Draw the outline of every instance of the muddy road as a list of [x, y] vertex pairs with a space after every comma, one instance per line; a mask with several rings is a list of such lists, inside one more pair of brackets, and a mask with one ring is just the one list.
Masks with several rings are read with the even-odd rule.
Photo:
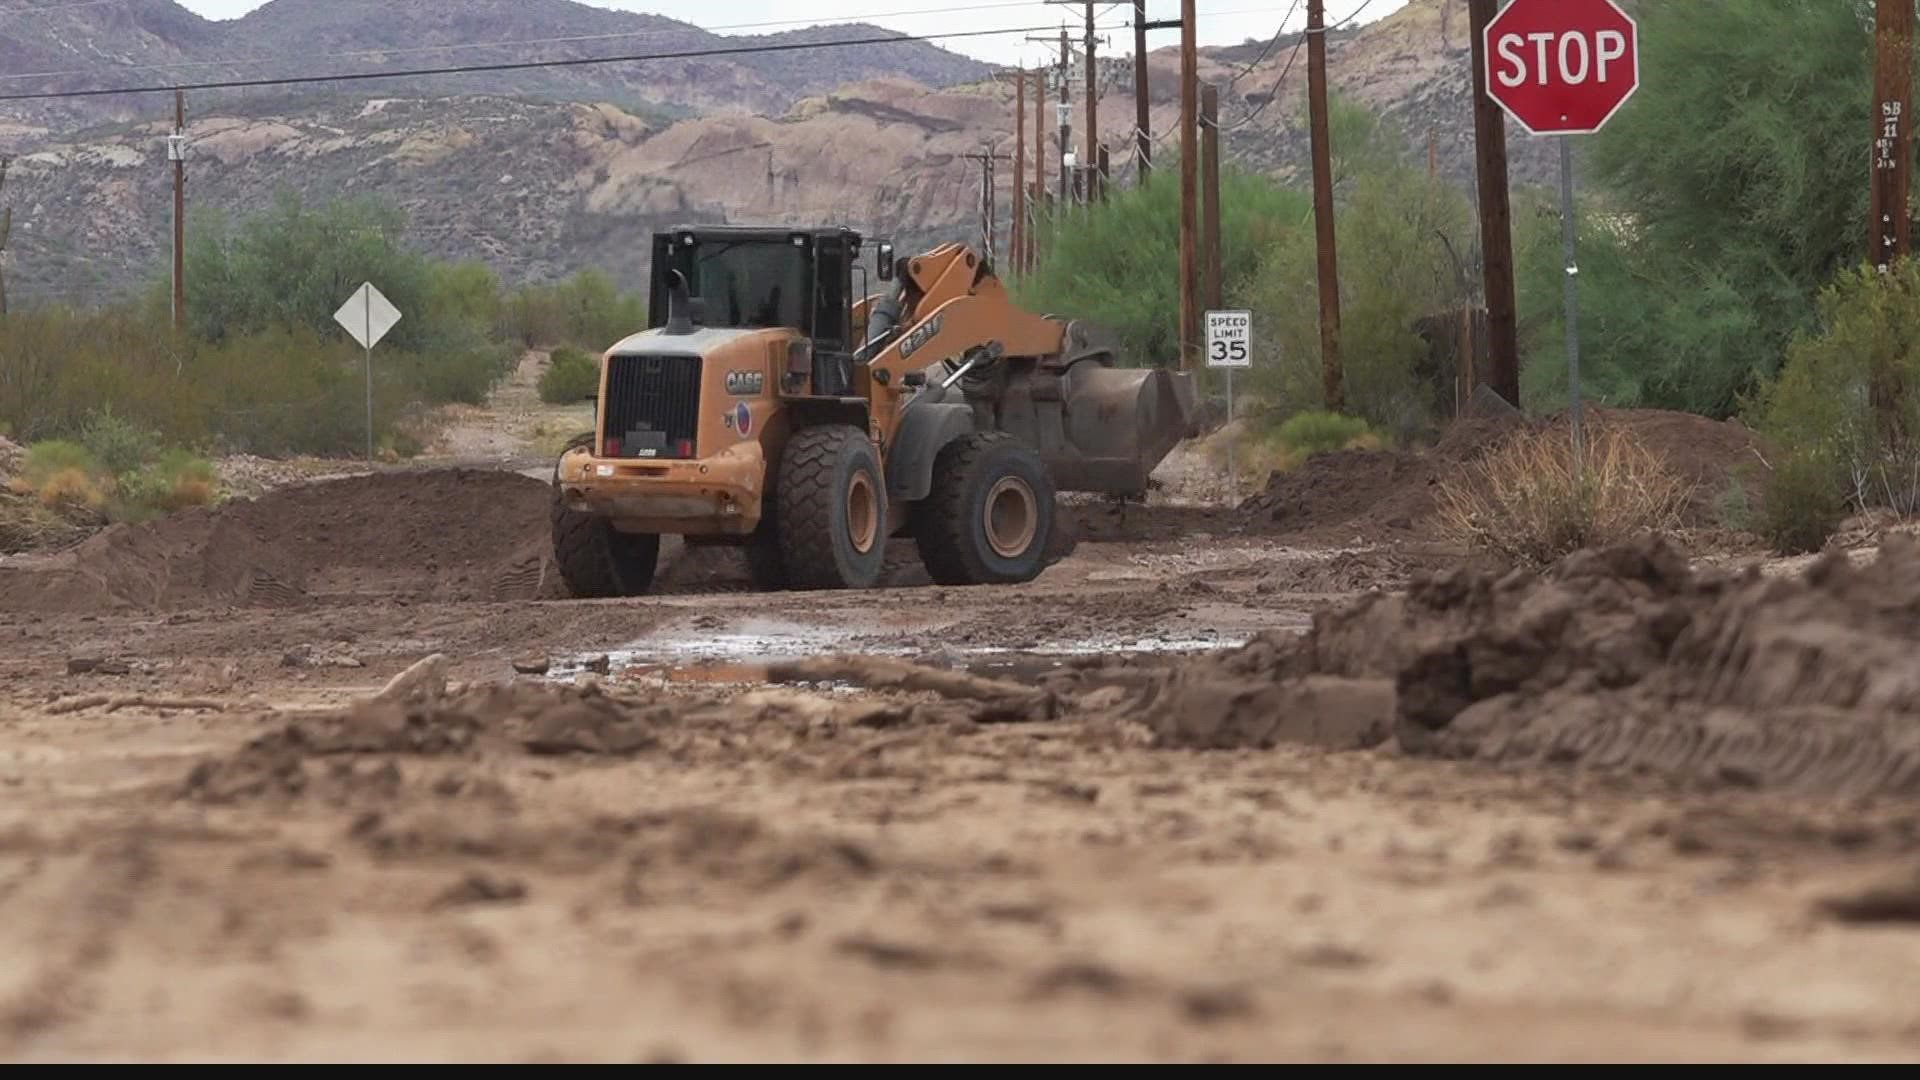
[[[1463, 570], [1433, 547], [1310, 544], [1260, 531], [1225, 509], [1079, 510], [1077, 545], [1037, 583], [1003, 590], [916, 585], [908, 558], [890, 587], [862, 594], [748, 594], [711, 553], [679, 552], [667, 595], [606, 603], [551, 599], [514, 480], [454, 482], [464, 533], [431, 520], [431, 499], [269, 503], [0, 569], [0, 1054], [5, 1060], [590, 1061], [1915, 1060], [1920, 1050], [1911, 974], [1920, 955], [1920, 802], [1913, 801], [1912, 739], [1886, 718], [1920, 709], [1909, 682], [1857, 672], [1785, 694], [1869, 735], [1749, 759], [1700, 732], [1768, 706], [1728, 644], [1710, 688], [1671, 677], [1693, 638], [1792, 615], [1796, 631], [1744, 644], [1769, 667], [1884, 655], [1920, 622], [1920, 572], [1824, 569], [1826, 585], [1698, 584], [1670, 566], [1609, 565], [1564, 585], [1453, 579], [1458, 601], [1412, 582]], [[1656, 701], [1701, 703], [1683, 754], [1638, 737], [1595, 746], [1528, 729], [1487, 751], [1507, 710], [1560, 718], [1586, 708], [1633, 723]], [[1437, 685], [1432, 655], [1523, 657], [1503, 685], [1463, 684], [1454, 741], [1414, 748], [1393, 734], [1410, 687]], [[1865, 637], [1838, 644], [1816, 632], [1838, 619]]]

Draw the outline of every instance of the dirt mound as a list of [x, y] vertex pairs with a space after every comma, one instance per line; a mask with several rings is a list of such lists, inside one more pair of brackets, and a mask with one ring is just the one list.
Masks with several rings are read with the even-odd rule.
[[[1266, 490], [1244, 501], [1239, 508], [1251, 526], [1278, 533], [1342, 541], [1422, 538], [1429, 530], [1437, 483], [1479, 458], [1519, 426], [1566, 428], [1565, 416], [1530, 422], [1514, 418], [1473, 418], [1454, 423], [1435, 446], [1420, 452], [1348, 450], [1317, 455], [1295, 469], [1273, 475]], [[1711, 524], [1715, 502], [1737, 466], [1754, 461], [1754, 438], [1745, 427], [1692, 414], [1654, 410], [1590, 410], [1591, 421], [1624, 430], [1694, 489], [1688, 524]]]
[[151, 522], [113, 526], [44, 565], [0, 573], [0, 605], [18, 610], [81, 611], [120, 608], [167, 610], [204, 606], [292, 606], [318, 599], [379, 597], [412, 600], [483, 600], [555, 595], [559, 586], [547, 563], [549, 486], [514, 473], [456, 469], [364, 475], [284, 488], [260, 497], [195, 509]]
[[1544, 574], [1493, 575], [1462, 570], [1418, 578], [1405, 595], [1376, 594], [1319, 615], [1306, 636], [1267, 635], [1230, 654], [1169, 669], [1151, 682], [1130, 711], [1172, 746], [1246, 746], [1302, 739], [1327, 745], [1374, 745], [1394, 738], [1408, 752], [1437, 756], [1647, 770], [1680, 778], [1838, 793], [1920, 791], [1920, 674], [1910, 661], [1920, 643], [1920, 541], [1893, 536], [1864, 568], [1835, 553], [1795, 580], [1691, 569], [1679, 553], [1659, 538], [1575, 554]]
[[[534, 754], [589, 753], [625, 756], [659, 746], [659, 732], [673, 721], [677, 711], [701, 708], [701, 702], [670, 705], [616, 700], [591, 688], [531, 683], [484, 684], [447, 696], [430, 695], [368, 701], [344, 711], [299, 718], [250, 742], [233, 754], [203, 760], [187, 777], [184, 793], [196, 800], [222, 802], [249, 797], [303, 794], [315, 785], [317, 762], [365, 756], [474, 756], [489, 750], [517, 750]], [[340, 769], [326, 770], [320, 779], [338, 779]]]

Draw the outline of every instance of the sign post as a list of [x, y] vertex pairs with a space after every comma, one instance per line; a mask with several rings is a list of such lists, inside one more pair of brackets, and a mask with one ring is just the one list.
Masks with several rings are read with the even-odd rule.
[[1638, 89], [1640, 72], [1637, 24], [1612, 0], [1515, 0], [1486, 27], [1484, 76], [1488, 94], [1530, 134], [1558, 136], [1560, 148], [1568, 376], [1576, 471], [1582, 459], [1582, 410], [1577, 317], [1577, 240], [1571, 136], [1598, 132]]
[[[1234, 421], [1233, 370], [1251, 368], [1251, 314], [1244, 310], [1222, 311], [1210, 310], [1205, 313], [1205, 345], [1208, 368], [1224, 369], [1228, 426]], [[1232, 437], [1227, 440], [1229, 482], [1237, 482]]]
[[366, 350], [367, 459], [373, 461], [373, 398], [371, 365], [372, 349], [402, 318], [401, 313], [371, 282], [363, 284], [334, 314], [335, 319]]

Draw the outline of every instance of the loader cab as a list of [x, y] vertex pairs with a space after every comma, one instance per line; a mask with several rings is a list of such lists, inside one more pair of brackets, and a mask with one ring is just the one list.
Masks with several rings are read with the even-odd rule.
[[752, 329], [785, 328], [806, 339], [812, 373], [811, 394], [835, 397], [851, 393], [854, 326], [851, 312], [865, 267], [856, 269], [862, 241], [860, 234], [844, 227], [807, 229], [729, 226], [686, 226], [653, 235], [648, 327], [663, 327], [669, 319], [669, 271], [677, 270], [687, 283], [693, 323], [702, 327]]

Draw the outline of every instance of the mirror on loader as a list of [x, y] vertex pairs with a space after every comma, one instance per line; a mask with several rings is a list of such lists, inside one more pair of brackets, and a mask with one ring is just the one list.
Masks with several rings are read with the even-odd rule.
[[880, 281], [891, 281], [894, 276], [894, 246], [891, 241], [881, 240], [877, 246], [877, 275]]

